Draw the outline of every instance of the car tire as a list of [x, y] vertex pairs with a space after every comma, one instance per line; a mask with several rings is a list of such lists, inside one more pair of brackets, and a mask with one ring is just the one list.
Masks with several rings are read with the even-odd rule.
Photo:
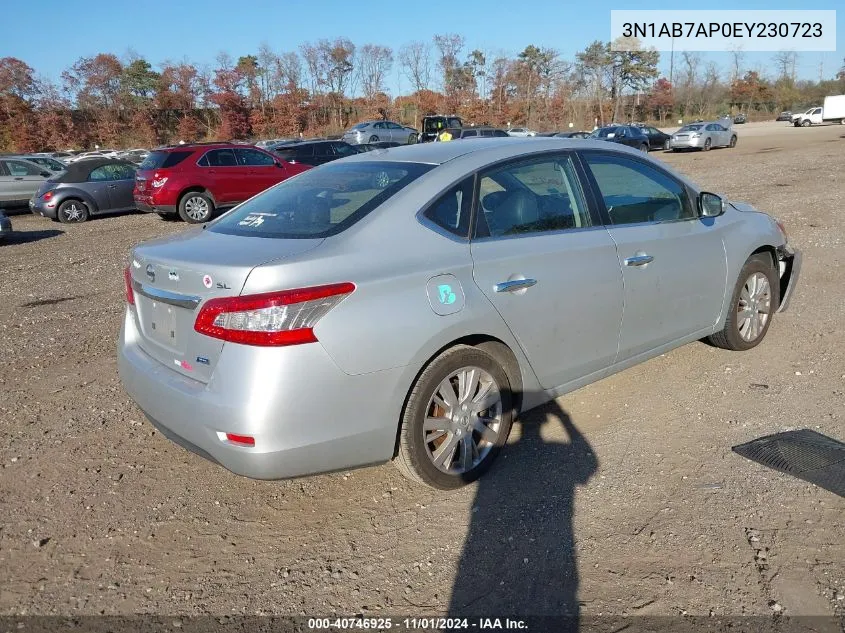
[[801, 122], [801, 126], [804, 127], [810, 127], [811, 125], [811, 121], [808, 119], [806, 119]]
[[[767, 253], [758, 253], [748, 259], [741, 270], [733, 293], [729, 310], [723, 330], [708, 337], [708, 341], [717, 347], [735, 351], [743, 351], [751, 349], [760, 343], [766, 334], [779, 304], [779, 280], [771, 256]], [[748, 310], [754, 313], [742, 319], [740, 313]], [[759, 317], [760, 313], [766, 315], [761, 324]]]
[[374, 143], [379, 141], [379, 137], [376, 135], [371, 135], [371, 136], [368, 141], [370, 143]]
[[193, 191], [183, 195], [179, 202], [178, 209], [178, 213], [182, 220], [188, 223], [195, 224], [199, 224], [209, 221], [212, 217], [215, 209], [214, 204], [210, 196], [202, 192]]
[[732, 136], [729, 143], [729, 147], [731, 148], [735, 148], [737, 143], [737, 137], [736, 135], [732, 135]]
[[[480, 348], [459, 345], [445, 351], [426, 366], [417, 378], [408, 396], [403, 413], [399, 434], [398, 455], [394, 462], [402, 473], [410, 480], [443, 490], [456, 489], [477, 479], [488, 469], [506, 442], [513, 419], [513, 399], [508, 375], [496, 358]], [[460, 391], [469, 379], [472, 390], [462, 397]], [[491, 421], [489, 426], [480, 420], [481, 416]], [[444, 428], [438, 428], [438, 419]]]
[[638, 148], [641, 152], [646, 153], [648, 153], [649, 149], [649, 148], [648, 144], [643, 144]]
[[712, 148], [712, 143], [710, 138], [707, 138], [703, 147], [703, 151], [708, 151]]
[[77, 199], [72, 199], [63, 201], [57, 210], [57, 219], [63, 223], [79, 223], [88, 220], [90, 216], [90, 210], [87, 204]]
[[414, 144], [417, 142], [417, 138], [416, 134], [410, 134], [408, 137], [407, 144]]

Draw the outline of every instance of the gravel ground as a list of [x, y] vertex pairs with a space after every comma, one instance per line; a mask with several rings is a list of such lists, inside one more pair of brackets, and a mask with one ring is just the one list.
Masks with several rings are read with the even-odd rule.
[[798, 129], [781, 124], [749, 127], [736, 149], [692, 154], [658, 154], [708, 189], [757, 205], [785, 222], [792, 242], [806, 254], [801, 281], [789, 312], [777, 316], [763, 345], [747, 353], [728, 353], [696, 342], [524, 414], [498, 464], [480, 483], [447, 495], [407, 483], [391, 465], [283, 482], [258, 482], [236, 477], [164, 440], [123, 393], [116, 372], [115, 340], [123, 308], [121, 268], [129, 247], [138, 241], [184, 230], [185, 226], [140, 213], [110, 217], [68, 227], [29, 215], [12, 215], [17, 236], [0, 250], [0, 615], [47, 614], [442, 614], [459, 611], [482, 614], [696, 615], [844, 614], [845, 604], [845, 499], [732, 454], [730, 446], [773, 432], [806, 427], [845, 440], [845, 334], [843, 330], [843, 235], [845, 126]]

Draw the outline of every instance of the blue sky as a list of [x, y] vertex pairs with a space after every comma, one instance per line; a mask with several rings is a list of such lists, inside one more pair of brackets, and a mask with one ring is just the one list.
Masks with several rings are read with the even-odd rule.
[[[596, 8], [604, 3], [533, 0], [509, 3], [474, 0], [422, 0], [418, 1], [348, 0], [253, 0], [241, 3], [231, 0], [186, 0], [164, 3], [118, 3], [102, 0], [41, 0], [4, 6], [5, 23], [18, 26], [5, 30], [0, 38], [0, 57], [18, 57], [53, 81], [78, 58], [106, 51], [122, 56], [132, 49], [156, 66], [166, 60], [212, 64], [221, 50], [235, 57], [256, 52], [263, 41], [277, 51], [295, 50], [303, 42], [346, 35], [357, 45], [375, 43], [397, 48], [412, 39], [430, 40], [435, 33], [454, 32], [466, 37], [466, 53], [476, 47], [493, 54], [502, 52], [514, 55], [530, 44], [553, 47], [569, 59], [594, 40], [609, 40], [611, 8], [673, 9], [693, 7], [663, 0], [623, 3]], [[821, 63], [825, 78], [834, 77], [845, 56], [845, 9], [837, 14], [837, 53], [799, 53], [798, 77], [818, 79]], [[800, 9], [807, 4], [780, 0], [746, 2], [739, 6], [734, 1], [710, 0], [701, 9]], [[745, 53], [745, 68], [774, 72], [770, 53]], [[397, 61], [387, 83], [392, 93], [407, 92], [410, 82], [401, 75]], [[731, 57], [725, 53], [702, 54], [703, 59], [716, 61], [726, 73]], [[841, 0], [813, 0], [812, 9], [842, 9]], [[661, 54], [661, 70], [668, 76], [669, 53]]]

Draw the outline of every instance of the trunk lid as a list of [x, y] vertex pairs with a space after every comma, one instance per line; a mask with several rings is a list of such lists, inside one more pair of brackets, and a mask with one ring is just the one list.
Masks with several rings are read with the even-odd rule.
[[188, 233], [139, 245], [133, 249], [129, 265], [135, 296], [135, 308], [140, 336], [139, 345], [148, 354], [166, 366], [190, 378], [204, 382], [209, 382], [224, 345], [223, 341], [200, 334], [194, 330], [196, 318], [203, 303], [210, 298], [239, 295], [250, 273], [255, 267], [308, 251], [319, 245], [323, 239], [287, 240], [226, 235], [197, 229]]

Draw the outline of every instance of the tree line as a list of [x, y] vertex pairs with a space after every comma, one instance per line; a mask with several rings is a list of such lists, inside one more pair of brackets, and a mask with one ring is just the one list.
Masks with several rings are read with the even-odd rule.
[[[407, 43], [397, 50], [371, 42], [358, 46], [345, 37], [308, 42], [291, 51], [278, 52], [265, 43], [253, 54], [235, 58], [221, 52], [213, 64], [165, 61], [157, 65], [132, 52], [121, 58], [109, 52], [79, 59], [62, 73], [59, 82], [46, 80], [24, 61], [13, 57], [0, 58], [0, 151], [30, 151], [100, 146], [151, 147], [170, 142], [336, 134], [360, 120], [387, 117], [418, 128], [423, 115], [434, 113], [459, 113], [467, 122], [500, 126], [510, 124], [544, 129], [591, 128], [595, 122], [704, 118], [728, 111], [765, 114], [819, 103], [825, 95], [845, 92], [845, 65], [834, 79], [814, 81], [796, 80], [796, 53], [776, 54], [769, 74], [744, 67], [742, 54], [735, 51], [731, 68], [727, 72], [695, 53], [681, 53], [669, 78], [658, 74], [658, 51], [617, 50], [610, 43], [595, 41], [568, 60], [553, 48], [529, 45], [516, 55], [480, 49], [468, 50], [463, 35], [445, 34]], [[391, 75], [399, 78], [402, 93], [391, 97], [387, 87]]]

